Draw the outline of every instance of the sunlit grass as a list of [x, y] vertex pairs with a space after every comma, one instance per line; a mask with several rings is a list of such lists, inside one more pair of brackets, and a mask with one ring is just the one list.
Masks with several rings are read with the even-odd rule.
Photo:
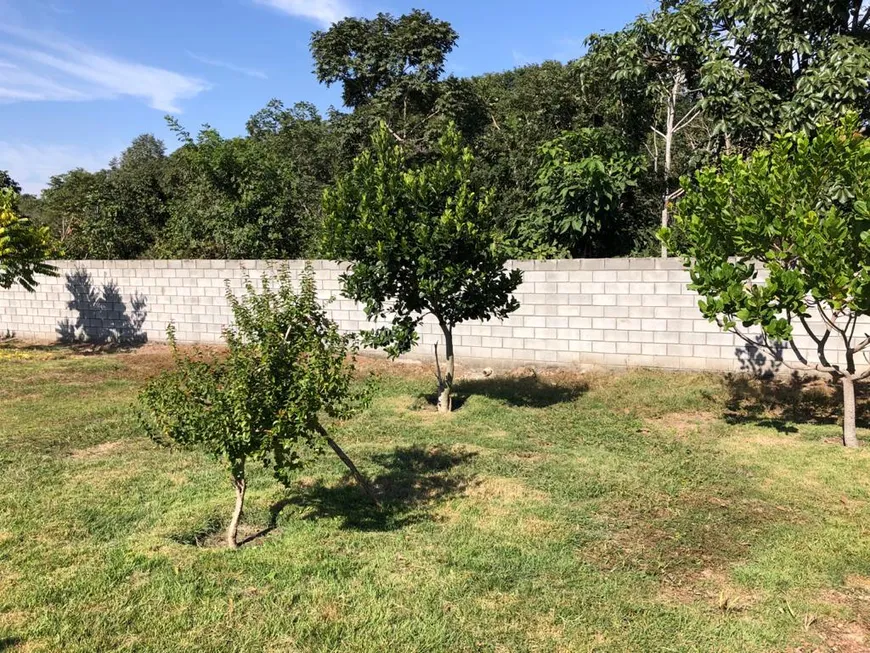
[[0, 649], [31, 651], [646, 651], [774, 651], [870, 645], [870, 618], [869, 453], [837, 447], [836, 400], [814, 386], [782, 386], [778, 395], [760, 385], [711, 375], [650, 372], [565, 374], [471, 380], [460, 384], [461, 409], [442, 419], [427, 404], [434, 378], [428, 370], [372, 364], [385, 372], [372, 409], [332, 432], [382, 493], [383, 511], [375, 511], [334, 457], [324, 456], [287, 492], [262, 472], [252, 478], [243, 536], [251, 538], [238, 552], [212, 546], [234, 500], [227, 476], [216, 462], [197, 452], [159, 450], [142, 435], [135, 417], [137, 388], [168, 360], [161, 349], [88, 356], [66, 349], [0, 348], [0, 479]]

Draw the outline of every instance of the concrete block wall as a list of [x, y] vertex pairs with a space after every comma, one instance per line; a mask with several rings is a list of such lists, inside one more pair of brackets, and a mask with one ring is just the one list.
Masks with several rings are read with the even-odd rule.
[[[757, 371], [780, 368], [766, 352], [702, 319], [697, 307], [697, 296], [686, 288], [690, 278], [676, 259], [626, 258], [510, 262], [508, 266], [523, 270], [525, 280], [516, 293], [521, 308], [507, 319], [462, 324], [455, 331], [456, 358], [463, 364], [500, 366], [592, 364], [672, 368]], [[233, 291], [241, 291], [246, 271], [256, 278], [280, 262], [208, 260], [137, 260], [133, 261], [58, 261], [58, 277], [44, 277], [34, 294], [19, 288], [0, 291], [0, 333], [8, 331], [22, 338], [104, 340], [118, 337], [135, 342], [164, 342], [166, 325], [174, 321], [180, 342], [220, 343], [222, 329], [232, 318], [224, 297], [226, 280]], [[332, 262], [314, 261], [319, 293], [324, 300], [334, 298], [328, 309], [343, 330], [356, 331], [372, 327], [357, 304], [341, 296], [339, 277], [344, 268]], [[437, 323], [428, 318], [419, 328], [420, 345], [410, 356], [429, 358], [441, 335]], [[812, 359], [813, 343], [807, 335], [798, 335], [795, 343]], [[296, 278], [305, 264], [301, 261], [286, 261]], [[786, 350], [786, 360], [796, 360], [793, 354]]]

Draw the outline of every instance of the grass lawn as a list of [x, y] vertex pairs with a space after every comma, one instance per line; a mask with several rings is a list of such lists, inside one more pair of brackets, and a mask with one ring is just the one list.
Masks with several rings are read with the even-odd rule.
[[243, 532], [250, 540], [236, 552], [212, 546], [232, 509], [233, 491], [221, 465], [198, 452], [155, 448], [137, 426], [135, 397], [144, 380], [167, 363], [166, 351], [153, 346], [129, 353], [86, 355], [69, 349], [16, 346], [0, 347], [0, 650], [23, 651], [708, 651], [870, 651], [870, 452], [837, 446], [836, 402], [821, 385], [796, 383], [775, 388], [715, 375], [650, 372], [560, 374], [465, 381], [460, 410], [442, 419], [420, 397], [434, 390], [434, 376], [424, 367], [368, 363], [383, 375], [372, 409], [331, 432], [382, 493], [383, 512], [374, 511], [331, 453], [303, 472], [289, 493], [261, 471], [251, 478]]

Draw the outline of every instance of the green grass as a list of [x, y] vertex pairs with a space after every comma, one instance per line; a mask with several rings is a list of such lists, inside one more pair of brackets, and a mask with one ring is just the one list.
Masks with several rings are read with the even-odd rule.
[[212, 546], [232, 507], [233, 491], [220, 465], [198, 452], [159, 450], [142, 435], [135, 418], [136, 391], [167, 359], [161, 350], [87, 356], [62, 348], [4, 347], [0, 353], [0, 651], [703, 651], [866, 650], [870, 640], [870, 532], [870, 453], [837, 447], [836, 401], [820, 385], [764, 385], [718, 376], [644, 371], [471, 380], [460, 387], [461, 409], [442, 419], [421, 398], [434, 389], [429, 370], [375, 364], [385, 372], [372, 409], [332, 432], [382, 493], [384, 510], [374, 511], [334, 456], [325, 455], [286, 492], [263, 472], [253, 476], [244, 522], [249, 542], [236, 552]]

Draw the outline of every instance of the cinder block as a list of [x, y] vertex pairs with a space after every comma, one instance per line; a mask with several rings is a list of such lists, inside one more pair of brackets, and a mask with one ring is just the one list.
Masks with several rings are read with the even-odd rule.
[[592, 282], [605, 283], [616, 282], [618, 277], [617, 271], [613, 270], [604, 270], [600, 271], [594, 271], [592, 274]]
[[683, 357], [691, 357], [693, 352], [693, 346], [689, 345], [669, 344], [667, 347], [667, 352], [668, 356]]
[[633, 307], [613, 305], [613, 306], [604, 306], [604, 317], [617, 318], [625, 318], [629, 317]]

